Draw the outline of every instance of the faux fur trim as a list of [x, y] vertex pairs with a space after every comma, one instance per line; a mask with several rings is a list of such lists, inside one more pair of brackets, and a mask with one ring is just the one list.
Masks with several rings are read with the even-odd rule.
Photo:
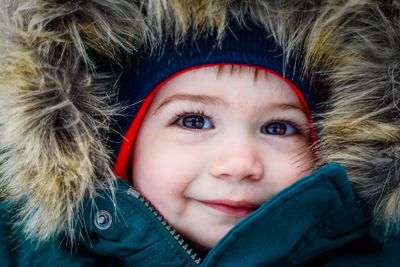
[[[338, 162], [346, 167], [356, 192], [373, 209], [377, 222], [385, 224], [388, 231], [400, 231], [400, 70], [400, 7], [398, 1], [365, 1], [349, 1], [342, 6], [333, 7], [326, 10], [321, 18], [321, 25], [314, 28], [309, 39], [307, 51], [310, 63], [318, 68], [329, 88], [330, 99], [327, 103], [327, 112], [321, 115], [320, 126], [321, 126], [320, 145], [324, 162]], [[311, 70], [316, 70], [311, 65]]]
[[93, 56], [101, 56], [105, 62], [118, 62], [122, 50], [130, 52], [146, 37], [146, 28], [138, 8], [129, 1], [33, 1], [1, 0], [0, 45], [0, 163], [0, 186], [3, 197], [15, 203], [20, 207], [14, 219], [17, 225], [21, 226], [28, 237], [43, 241], [59, 233], [64, 233], [71, 242], [79, 234], [74, 231], [76, 225], [80, 223], [80, 210], [84, 196], [92, 199], [97, 188], [104, 187], [112, 188], [115, 178], [111, 168], [109, 152], [104, 144], [109, 130], [110, 115], [115, 114], [117, 109], [110, 104], [116, 74], [98, 73]]
[[249, 21], [264, 25], [282, 46], [288, 56], [301, 48], [305, 59], [304, 71], [326, 87], [318, 89], [329, 96], [325, 114], [319, 115], [321, 163], [338, 162], [347, 168], [357, 194], [365, 200], [375, 212], [377, 219], [383, 221], [389, 228], [400, 228], [400, 167], [399, 74], [400, 6], [394, 1], [374, 1], [370, 0], [340, 1], [255, 0], [251, 1], [167, 0], [116, 1], [108, 0], [67, 1], [33, 0], [1, 0], [0, 5], [0, 110], [0, 186], [2, 197], [19, 204], [20, 209], [15, 219], [23, 228], [27, 236], [42, 241], [60, 233], [66, 234], [71, 241], [80, 234], [73, 231], [80, 218], [80, 208], [85, 197], [92, 198], [99, 187], [112, 187], [115, 178], [110, 167], [110, 153], [105, 146], [108, 134], [110, 117], [119, 111], [111, 103], [113, 89], [121, 70], [121, 62], [134, 56], [135, 49], [143, 45], [151, 48], [160, 44], [167, 35], [172, 36], [179, 42], [185, 39], [187, 31], [203, 34], [214, 31], [222, 39], [229, 20], [236, 20], [245, 25]]

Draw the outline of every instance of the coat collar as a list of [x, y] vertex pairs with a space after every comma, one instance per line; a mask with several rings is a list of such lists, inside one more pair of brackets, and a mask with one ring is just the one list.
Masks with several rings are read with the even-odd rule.
[[286, 266], [285, 263], [298, 264], [310, 258], [341, 246], [366, 234], [370, 225], [371, 217], [370, 213], [364, 205], [357, 200], [343, 168], [336, 164], [331, 164], [315, 172], [284, 190], [262, 205], [259, 209], [238, 225], [211, 251], [203, 263], [207, 266], [232, 266], [233, 263], [242, 261], [245, 256], [246, 266]]
[[[244, 266], [274, 266], [285, 263], [300, 263], [310, 258], [339, 247], [366, 234], [370, 225], [371, 217], [370, 213], [364, 205], [357, 200], [343, 168], [336, 164], [331, 164], [315, 172], [284, 190], [266, 202], [256, 211], [231, 230], [209, 253], [203, 261], [202, 266], [234, 266], [239, 262]], [[96, 201], [96, 209], [87, 207], [85, 214], [87, 229], [87, 237], [82, 244], [95, 254], [116, 257], [128, 264], [143, 266], [155, 266], [162, 262], [169, 262], [173, 266], [196, 266], [194, 261], [176, 240], [178, 238], [170, 233], [147, 206], [134, 194], [127, 183], [120, 181], [115, 195], [117, 206], [116, 213], [109, 193], [100, 194]]]

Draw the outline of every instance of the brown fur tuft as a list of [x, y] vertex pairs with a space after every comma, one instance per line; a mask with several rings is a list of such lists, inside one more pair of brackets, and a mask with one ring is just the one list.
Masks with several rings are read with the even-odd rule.
[[80, 221], [80, 210], [84, 197], [93, 198], [96, 189], [104, 186], [112, 188], [115, 177], [111, 169], [109, 153], [104, 144], [107, 137], [110, 115], [115, 114], [117, 108], [109, 104], [115, 77], [97, 72], [93, 54], [111, 62], [121, 61], [123, 51], [131, 51], [146, 37], [146, 29], [138, 9], [128, 1], [12, 1], [2, 0], [1, 5], [1, 13], [0, 82], [0, 151], [0, 185], [3, 196], [13, 202], [18, 204], [20, 208], [15, 220], [24, 230], [27, 236], [43, 241], [58, 233], [65, 233], [72, 242], [79, 233], [74, 233], [74, 226]]

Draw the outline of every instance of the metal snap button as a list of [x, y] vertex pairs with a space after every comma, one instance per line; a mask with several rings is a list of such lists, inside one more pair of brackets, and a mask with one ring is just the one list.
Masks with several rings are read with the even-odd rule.
[[109, 228], [111, 226], [112, 222], [112, 218], [111, 214], [107, 211], [103, 210], [96, 212], [94, 219], [94, 223], [97, 228], [101, 230], [105, 230]]

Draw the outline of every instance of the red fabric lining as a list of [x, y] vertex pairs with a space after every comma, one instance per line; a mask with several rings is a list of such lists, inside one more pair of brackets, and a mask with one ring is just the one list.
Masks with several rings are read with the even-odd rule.
[[207, 67], [228, 65], [243, 66], [257, 68], [267, 72], [284, 80], [296, 94], [300, 102], [305, 109], [307, 118], [311, 132], [311, 137], [313, 144], [316, 140], [315, 130], [313, 126], [314, 123], [307, 103], [302, 93], [291, 81], [277, 73], [268, 69], [245, 64], [218, 63], [216, 64], [206, 64], [185, 69], [169, 77], [156, 86], [156, 87], [143, 102], [142, 106], [140, 107], [139, 111], [128, 130], [122, 142], [120, 151], [116, 160], [113, 171], [116, 175], [126, 180], [129, 179], [129, 163], [131, 159], [130, 158], [137, 133], [148, 109], [158, 91], [168, 82], [178, 76], [186, 72]]

